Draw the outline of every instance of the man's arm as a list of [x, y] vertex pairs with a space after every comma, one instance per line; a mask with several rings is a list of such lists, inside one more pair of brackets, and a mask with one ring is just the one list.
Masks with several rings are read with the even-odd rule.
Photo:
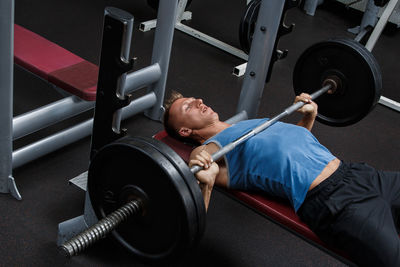
[[316, 103], [311, 100], [311, 96], [309, 94], [303, 93], [298, 96], [296, 96], [294, 103], [301, 101], [305, 103], [306, 103], [303, 107], [298, 110], [296, 110], [304, 115], [302, 119], [296, 124], [299, 126], [301, 126], [311, 131], [312, 128], [314, 124], [318, 111], [318, 107]]
[[211, 155], [216, 152], [220, 148], [215, 144], [211, 143], [209, 144], [200, 146], [193, 150], [190, 156], [189, 167], [196, 165], [202, 166], [204, 170], [198, 171], [195, 175], [199, 183], [201, 189], [207, 211], [211, 195], [214, 184], [225, 187], [227, 186], [227, 180], [228, 180], [226, 167], [223, 161], [219, 161], [218, 164], [212, 161]]

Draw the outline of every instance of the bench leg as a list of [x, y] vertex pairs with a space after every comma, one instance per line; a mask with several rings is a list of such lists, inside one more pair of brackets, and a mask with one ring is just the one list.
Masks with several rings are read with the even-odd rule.
[[0, 36], [3, 36], [0, 40], [0, 102], [0, 122], [2, 126], [0, 128], [0, 180], [0, 193], [9, 193], [17, 199], [20, 200], [21, 198], [12, 175], [12, 131], [13, 109], [13, 40], [14, 10], [14, 1], [12, 0], [0, 1], [0, 17], [4, 18], [0, 24]]

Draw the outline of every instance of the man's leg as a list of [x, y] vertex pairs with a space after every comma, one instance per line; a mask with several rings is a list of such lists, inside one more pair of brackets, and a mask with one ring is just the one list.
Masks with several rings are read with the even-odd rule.
[[387, 200], [392, 206], [393, 209], [400, 209], [400, 172], [378, 171], [379, 179], [380, 192], [383, 198]]
[[366, 164], [344, 163], [336, 173], [323, 182], [323, 187], [319, 188], [318, 193], [306, 200], [298, 214], [323, 241], [347, 252], [360, 266], [400, 266], [400, 240], [393, 220], [392, 208], [400, 207], [400, 173], [378, 171]]
[[338, 214], [336, 219], [329, 228], [328, 233], [324, 232], [323, 236], [328, 238], [328, 243], [333, 243], [336, 247], [341, 248], [348, 252], [353, 259], [361, 266], [400, 266], [400, 241], [392, 216], [391, 208], [387, 201], [379, 197], [367, 200], [361, 203], [355, 203], [348, 206], [340, 213]]
[[400, 232], [400, 172], [378, 171], [379, 175], [382, 180], [381, 193], [384, 198], [391, 204], [392, 208], [393, 219], [395, 223], [398, 235]]

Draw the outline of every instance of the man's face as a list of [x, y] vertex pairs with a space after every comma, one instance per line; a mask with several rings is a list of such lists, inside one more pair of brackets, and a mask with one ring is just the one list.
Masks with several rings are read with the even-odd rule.
[[195, 130], [201, 129], [211, 125], [219, 120], [218, 114], [209, 107], [205, 105], [201, 99], [189, 98], [180, 98], [175, 101], [171, 106], [169, 116], [173, 126], [181, 135], [186, 136], [180, 132], [182, 128], [185, 128]]

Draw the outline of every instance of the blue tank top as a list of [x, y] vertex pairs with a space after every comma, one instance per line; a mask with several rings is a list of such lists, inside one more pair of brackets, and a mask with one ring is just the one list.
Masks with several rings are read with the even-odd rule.
[[[281, 122], [277, 122], [267, 129], [252, 137], [225, 155], [225, 159], [228, 171], [228, 187], [234, 189], [250, 191], [261, 191], [275, 196], [287, 198], [293, 206], [296, 212], [300, 207], [304, 200], [310, 185], [321, 172], [329, 162], [336, 158], [331, 154], [329, 150], [322, 146], [309, 130], [299, 126]], [[226, 129], [206, 141], [204, 145], [214, 141], [220, 148], [224, 146], [240, 137], [268, 119], [255, 119], [251, 120], [242, 121]]]

